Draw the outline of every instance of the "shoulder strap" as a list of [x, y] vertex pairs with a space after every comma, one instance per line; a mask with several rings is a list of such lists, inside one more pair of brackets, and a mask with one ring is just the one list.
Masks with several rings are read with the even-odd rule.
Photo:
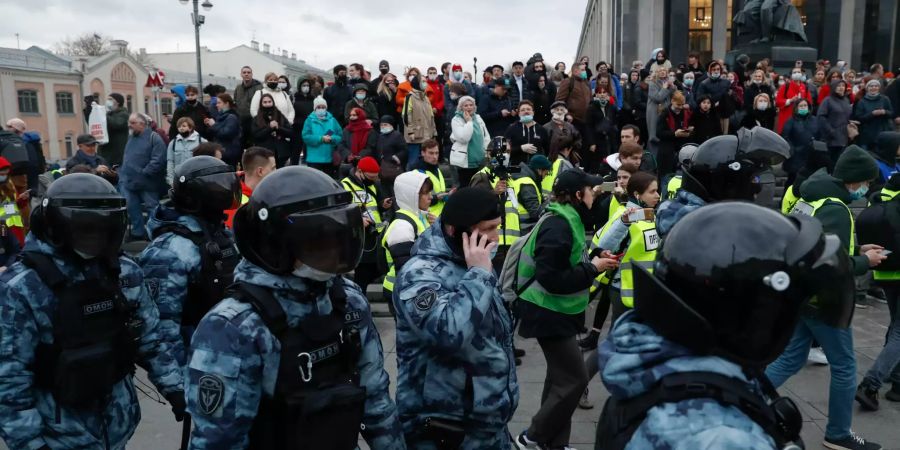
[[185, 226], [180, 224], [173, 223], [164, 225], [154, 230], [152, 236], [154, 239], [166, 233], [172, 233], [189, 240], [194, 244], [202, 248], [203, 244], [207, 241], [203, 232], [194, 232]]
[[29, 251], [22, 254], [22, 262], [37, 273], [39, 277], [51, 290], [56, 291], [66, 285], [67, 278], [58, 268], [49, 255], [41, 253]]
[[231, 296], [242, 302], [250, 304], [260, 317], [272, 334], [281, 341], [284, 334], [288, 328], [286, 314], [278, 301], [268, 289], [248, 283], [242, 282], [237, 282], [230, 286], [225, 293], [226, 297]]
[[[669, 375], [663, 378], [650, 390], [643, 395], [623, 401], [617, 401], [616, 414], [620, 430], [629, 430], [632, 434], [644, 419], [651, 408], [664, 403], [677, 403], [685, 400], [705, 398], [713, 399], [724, 405], [737, 408], [751, 419], [773, 438], [778, 448], [782, 448], [787, 442], [800, 442], [799, 425], [793, 430], [793, 424], [789, 424], [783, 418], [776, 417], [775, 407], [771, 406], [760, 396], [751, 391], [748, 384], [732, 377], [706, 372], [684, 372]], [[779, 407], [779, 416], [784, 412]]]
[[[523, 238], [527, 240], [532, 238], [533, 234], [536, 240], [539, 228], [547, 218], [555, 214], [546, 211], [539, 219], [533, 228]], [[536, 279], [536, 270], [535, 274], [520, 286], [515, 287], [516, 296], [520, 296]], [[521, 251], [524, 251], [524, 245], [528, 245], [525, 241], [518, 256], [521, 259]], [[515, 268], [518, 273], [518, 260]], [[517, 275], [518, 274], [514, 274], [515, 278], [517, 280]]]

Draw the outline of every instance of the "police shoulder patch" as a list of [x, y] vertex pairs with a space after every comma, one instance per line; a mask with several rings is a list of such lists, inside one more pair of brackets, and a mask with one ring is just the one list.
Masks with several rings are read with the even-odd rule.
[[224, 394], [224, 383], [218, 376], [207, 374], [200, 377], [198, 381], [198, 396], [197, 401], [199, 413], [206, 415], [212, 415], [218, 410], [221, 405]]
[[418, 294], [413, 300], [416, 308], [422, 311], [429, 310], [432, 306], [437, 297], [436, 291], [432, 289], [428, 289]]

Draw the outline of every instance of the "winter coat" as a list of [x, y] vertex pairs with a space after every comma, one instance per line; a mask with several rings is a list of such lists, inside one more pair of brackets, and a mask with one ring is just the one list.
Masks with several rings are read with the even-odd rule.
[[295, 113], [293, 124], [294, 129], [297, 130], [296, 136], [299, 137], [306, 119], [309, 115], [313, 114], [314, 110], [313, 101], [315, 97], [312, 94], [303, 96], [305, 95], [298, 93], [294, 95], [294, 101], [293, 105]]
[[346, 103], [343, 111], [344, 123], [349, 123], [349, 115], [353, 108], [360, 108], [365, 112], [367, 119], [372, 121], [372, 126], [377, 128], [380, 120], [380, 116], [378, 116], [378, 111], [377, 106], [373, 100], [368, 98], [365, 99], [361, 107], [355, 98]]
[[[405, 101], [407, 96], [414, 92], [422, 92], [419, 88], [414, 89], [409, 81], [404, 81], [398, 85], [396, 94], [394, 99], [395, 103], [396, 111], [402, 115]], [[424, 92], [427, 98], [430, 100], [434, 94], [433, 94], [431, 86], [426, 83]]]
[[352, 87], [345, 82], [338, 80], [332, 86], [326, 87], [323, 96], [327, 103], [328, 107], [328, 112], [337, 120], [341, 127], [346, 125], [343, 114], [344, 107], [353, 97]]
[[170, 127], [168, 133], [169, 141], [175, 140], [178, 135], [177, 124], [178, 120], [183, 117], [189, 117], [194, 123], [194, 129], [199, 135], [205, 139], [211, 136], [203, 119], [210, 118], [209, 112], [205, 106], [198, 99], [194, 105], [186, 102], [176, 109], [170, 122]]
[[870, 192], [876, 191], [888, 181], [895, 172], [900, 172], [900, 162], [897, 161], [897, 151], [900, 146], [900, 132], [886, 131], [879, 134], [876, 141], [877, 144], [873, 150], [869, 152], [876, 160], [879, 168], [880, 178], [874, 181], [870, 187]]
[[796, 95], [800, 95], [801, 99], [806, 99], [811, 104], [812, 99], [806, 84], [792, 81], [787, 83], [778, 89], [775, 100], [775, 104], [778, 109], [778, 118], [776, 132], [781, 133], [785, 124], [793, 115], [795, 103], [792, 99]]
[[648, 103], [648, 93], [644, 85], [640, 82], [633, 84], [629, 82], [624, 86], [623, 93], [623, 97], [622, 110], [627, 113], [630, 112], [635, 121], [642, 118], [646, 119], [646, 111]]
[[806, 117], [802, 117], [795, 113], [793, 117], [785, 124], [781, 134], [787, 142], [791, 145], [792, 155], [785, 163], [784, 169], [789, 173], [795, 173], [801, 169], [805, 164], [810, 152], [813, 151], [813, 140], [824, 141], [826, 137], [826, 129], [822, 124], [822, 120], [815, 116], [810, 112]]
[[[365, 147], [354, 157], [358, 159], [368, 156], [374, 157], [377, 161], [381, 161], [381, 156], [377, 151], [377, 145], [379, 132], [379, 128], [376, 123], [371, 130], [369, 130]], [[344, 127], [342, 134], [342, 139], [338, 147], [344, 161], [350, 162], [349, 157], [353, 156], [351, 151], [352, 133], [347, 127]]]
[[704, 112], [699, 108], [693, 110], [689, 122], [694, 128], [693, 132], [689, 139], [693, 143], [699, 145], [711, 138], [722, 134], [721, 122], [711, 107], [709, 111]]
[[760, 111], [756, 109], [748, 109], [741, 121], [740, 126], [749, 129], [757, 126], [761, 126], [770, 130], [774, 130], [775, 124], [775, 116], [776, 112], [770, 101], [770, 106], [764, 111]]
[[[860, 122], [859, 129], [859, 135], [856, 140], [856, 144], [867, 149], [875, 144], [878, 134], [884, 131], [894, 131], [894, 126], [892, 120], [894, 113], [891, 103], [884, 95], [879, 94], [876, 98], [871, 99], [864, 95], [854, 105], [852, 118]], [[872, 114], [875, 109], [885, 109], [885, 114], [878, 116]]]
[[[641, 322], [635, 312], [626, 312], [614, 325], [608, 337], [599, 348], [599, 359], [602, 381], [612, 397], [620, 401], [636, 397], [649, 391], [665, 376], [675, 373], [699, 371], [726, 376], [746, 384], [748, 391], [763, 397], [757, 381], [748, 379], [740, 366], [717, 356], [696, 355], [686, 348], [663, 337], [649, 326]], [[674, 403], [662, 403], [652, 407], [634, 432], [626, 448], [641, 449], [741, 450], [746, 449], [775, 449], [774, 441], [757, 423], [737, 408], [723, 405], [713, 398], [697, 398]]]
[[[277, 160], [280, 164], [291, 156], [293, 130], [288, 120], [282, 116], [278, 128], [273, 130], [269, 125], [269, 119], [265, 120], [265, 125], [261, 127], [258, 121], [259, 117], [254, 118], [252, 124], [253, 141], [255, 145], [263, 147], [273, 151]], [[265, 114], [262, 110], [258, 114]]]
[[557, 90], [556, 100], [566, 102], [567, 108], [570, 115], [576, 120], [583, 123], [586, 119], [588, 107], [592, 97], [590, 87], [586, 80], [571, 77], [563, 80]]
[[426, 92], [415, 90], [407, 94], [405, 98], [401, 116], [403, 121], [403, 127], [404, 137], [407, 143], [412, 144], [420, 144], [436, 136], [436, 125], [433, 110]]
[[828, 147], [846, 147], [849, 143], [849, 138], [847, 129], [852, 113], [853, 107], [848, 99], [844, 96], [838, 96], [834, 91], [838, 83], [842, 83], [847, 84], [843, 81], [834, 81], [830, 90], [831, 94], [826, 98], [824, 98], [818, 108], [817, 115], [820, 118], [821, 124], [825, 129], [828, 137], [826, 143]]
[[[71, 408], [58, 403], [52, 392], [35, 382], [34, 371], [39, 344], [50, 344], [54, 333], [58, 300], [51, 289], [41, 280], [36, 272], [21, 262], [16, 262], [0, 275], [0, 296], [3, 300], [3, 313], [0, 317], [0, 334], [2, 338], [0, 370], [0, 434], [10, 449], [38, 448], [71, 449], [124, 449], [140, 421], [139, 395], [134, 384], [134, 376], [130, 373], [111, 386], [107, 400], [91, 408]], [[118, 258], [118, 285], [126, 308], [133, 308], [134, 320], [139, 324], [135, 362], [148, 369], [149, 379], [162, 395], [167, 396], [182, 390], [182, 372], [165, 344], [161, 334], [159, 312], [145, 284], [141, 269], [125, 255]], [[85, 281], [84, 268], [75, 266], [73, 257], [60, 254], [48, 244], [30, 235], [24, 250], [49, 256], [66, 281]]]
[[400, 124], [400, 116], [395, 106], [395, 95], [387, 96], [379, 93], [375, 99], [376, 107], [378, 114], [377, 120], [386, 115], [393, 117], [395, 119], [395, 123]]
[[544, 129], [548, 132], [548, 140], [552, 143], [555, 138], [559, 135], [560, 137], [566, 135], [572, 139], [573, 143], [573, 151], [578, 151], [579, 153], [584, 146], [583, 142], [583, 138], [577, 128], [572, 124], [565, 120], [560, 123], [555, 122], [551, 120], [544, 125]]
[[728, 79], [721, 75], [720, 78], [716, 79], [708, 78], [699, 84], [695, 97], [699, 99], [701, 97], [705, 95], [710, 97], [714, 106], [723, 100], [732, 86]]
[[[601, 159], [605, 156], [618, 150], [619, 134], [617, 115], [617, 110], [614, 103], [609, 103], [602, 106], [597, 100], [593, 100], [588, 109], [585, 131], [584, 142], [586, 152], [582, 152], [582, 156], [585, 157], [592, 154]], [[596, 146], [595, 152], [590, 152], [590, 146]]]
[[234, 90], [234, 97], [236, 109], [236, 113], [241, 120], [251, 118], [250, 107], [251, 109], [251, 102], [254, 97], [256, 92], [260, 90], [263, 86], [261, 82], [255, 79], [251, 79], [249, 86], [244, 86], [243, 82], [239, 83]]
[[522, 145], [531, 144], [537, 147], [537, 153], [546, 156], [549, 152], [550, 143], [549, 136], [544, 128], [534, 120], [531, 127], [526, 126], [520, 122], [514, 123], [507, 128], [503, 135], [511, 147], [510, 160], [510, 165], [516, 165], [522, 162], [527, 162], [531, 156], [522, 150]]
[[128, 125], [129, 115], [128, 111], [121, 107], [107, 112], [107, 131], [109, 139], [108, 143], [99, 147], [98, 153], [104, 157], [111, 165], [122, 165], [125, 147], [129, 139], [129, 129]]
[[[340, 143], [342, 139], [342, 129], [337, 121], [330, 112], [326, 112], [326, 116], [321, 120], [316, 114], [312, 114], [307, 117], [302, 130], [302, 136], [303, 140], [306, 145], [306, 162], [319, 164], [332, 163], [332, 152]], [[323, 140], [323, 137], [330, 132], [331, 142], [326, 144]]]
[[522, 100], [529, 99], [530, 86], [527, 78], [523, 75], [520, 81], [522, 85], [521, 92], [518, 86], [515, 76], [508, 76], [508, 83], [509, 89], [507, 95], [510, 99], [513, 109], [518, 108], [519, 102]]
[[278, 88], [273, 90], [265, 86], [253, 94], [250, 106], [250, 113], [253, 118], [257, 117], [258, 112], [261, 108], [260, 101], [262, 94], [268, 94], [273, 98], [275, 106], [287, 120], [289, 124], [294, 122], [295, 113], [292, 101], [288, 93]]
[[43, 150], [39, 133], [32, 131], [27, 131], [21, 136], [28, 152], [28, 166], [26, 170], [27, 178], [28, 188], [33, 190], [37, 189], [38, 182], [38, 178], [46, 169], [46, 161]]
[[764, 93], [768, 95], [770, 103], [770, 109], [774, 109], [774, 97], [775, 91], [771, 85], [764, 83], [758, 85], [751, 82], [749, 86], [744, 88], [743, 103], [743, 109], [748, 112], [755, 107], [754, 100], [758, 95]]
[[[401, 219], [395, 219], [386, 231], [385, 242], [391, 255], [395, 271], [399, 271], [409, 259], [412, 247], [417, 237], [417, 231], [409, 221]], [[419, 193], [422, 187], [429, 178], [424, 172], [418, 171], [411, 171], [412, 175], [405, 175], [394, 182], [394, 196], [398, 209], [417, 214], [419, 219], [427, 225], [427, 210], [423, 211], [419, 209]]]
[[381, 155], [382, 161], [392, 160], [395, 155], [398, 160], [400, 167], [406, 167], [408, 156], [408, 147], [402, 135], [395, 129], [387, 134], [377, 134], [376, 147], [376, 153]]
[[661, 113], [668, 110], [672, 95], [677, 89], [671, 84], [666, 88], [663, 89], [660, 82], [651, 82], [649, 86], [648, 97], [648, 101], [646, 107], [646, 115], [647, 131], [651, 141], [657, 141], [657, 125], [658, 119]]
[[436, 118], [442, 118], [444, 113], [444, 97], [443, 93], [444, 89], [444, 85], [438, 80], [433, 81], [427, 80], [426, 82], [429, 88], [426, 93], [427, 93], [429, 101], [433, 109], [434, 115]]
[[512, 102], [508, 94], [503, 97], [497, 97], [493, 92], [490, 95], [483, 98], [478, 104], [478, 114], [483, 120], [492, 136], [503, 136], [509, 126], [513, 124], [517, 118], [511, 115], [503, 117], [502, 111], [505, 110], [511, 113], [513, 111]]
[[[491, 135], [485, 123], [479, 114], [473, 114], [472, 119], [468, 122], [463, 118], [461, 114], [457, 114], [451, 121], [451, 127], [452, 129], [450, 138], [453, 143], [451, 149], [450, 160], [451, 164], [457, 167], [470, 169], [481, 167], [486, 156], [484, 152], [491, 144]], [[469, 155], [469, 143], [474, 133], [474, 126], [480, 127], [483, 141], [480, 147], [483, 150], [481, 154]]]
[[138, 136], [130, 135], [126, 146], [122, 166], [118, 172], [127, 190], [138, 191], [153, 191], [157, 192], [164, 186], [166, 171], [166, 146], [161, 138], [148, 127]]
[[207, 142], [201, 137], [197, 131], [193, 131], [186, 139], [181, 134], [177, 134], [175, 139], [171, 140], [167, 148], [166, 157], [166, 183], [171, 186], [173, 182], [174, 174], [175, 169], [182, 163], [193, 156], [193, 150], [202, 142]]
[[[552, 117], [550, 107], [555, 100], [555, 95], [547, 85], [542, 91], [534, 85], [533, 88], [528, 94], [528, 98], [534, 103], [534, 120], [540, 124], [543, 125], [549, 122]], [[552, 86], [552, 82], [548, 84]]]
[[216, 122], [210, 129], [213, 141], [222, 145], [224, 149], [223, 160], [229, 164], [236, 167], [241, 158], [243, 151], [241, 143], [242, 131], [240, 119], [236, 111], [230, 109], [221, 112]]
[[[470, 431], [480, 430], [482, 434], [501, 433], [508, 436], [507, 427], [518, 404], [519, 390], [514, 359], [512, 319], [500, 295], [496, 274], [492, 270], [479, 267], [468, 268], [464, 260], [462, 249], [451, 247], [452, 240], [445, 236], [443, 226], [439, 219], [416, 240], [412, 250], [412, 258], [398, 271], [393, 300], [397, 312], [396, 343], [398, 369], [396, 399], [403, 428], [406, 434], [418, 430], [423, 419], [436, 413], [442, 416], [465, 420], [465, 425]], [[476, 448], [508, 448], [508, 440], [504, 446], [480, 446]], [[466, 386], [469, 382], [473, 387], [466, 402]]]

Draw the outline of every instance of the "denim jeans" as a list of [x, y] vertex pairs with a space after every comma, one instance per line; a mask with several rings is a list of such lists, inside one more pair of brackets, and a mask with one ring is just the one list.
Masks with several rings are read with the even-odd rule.
[[779, 387], [789, 378], [798, 372], [806, 363], [811, 344], [814, 338], [820, 344], [830, 364], [831, 376], [828, 407], [828, 422], [825, 433], [826, 439], [842, 439], [849, 436], [856, 388], [856, 362], [853, 348], [852, 329], [833, 328], [814, 318], [802, 317], [797, 324], [792, 337], [784, 351], [766, 370], [766, 374], [775, 387]]
[[890, 312], [890, 322], [887, 333], [885, 346], [879, 354], [872, 366], [865, 375], [864, 381], [870, 388], [879, 389], [888, 378], [895, 384], [900, 385], [900, 348], [900, 313], [900, 284], [893, 283], [889, 285], [882, 285], [885, 292]]
[[143, 212], [151, 214], [158, 204], [159, 200], [159, 193], [155, 190], [132, 190], [122, 185], [121, 191], [126, 200], [128, 217], [131, 225], [131, 235], [134, 237], [149, 237], [146, 227]]

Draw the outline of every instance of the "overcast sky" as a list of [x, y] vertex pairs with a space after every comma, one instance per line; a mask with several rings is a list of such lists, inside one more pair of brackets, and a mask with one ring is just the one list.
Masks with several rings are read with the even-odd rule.
[[[575, 56], [586, 0], [522, 0], [514, 1], [470, 0], [426, 2], [353, 0], [312, 2], [280, 0], [211, 0], [214, 6], [210, 12], [201, 11], [207, 22], [201, 29], [201, 44], [213, 50], [222, 50], [249, 43], [254, 36], [261, 43], [270, 43], [272, 50], [285, 49], [319, 68], [328, 69], [339, 63], [361, 62], [369, 71], [377, 72], [378, 60], [388, 59], [395, 74], [405, 66], [438, 67], [443, 61], [460, 62], [468, 72], [472, 70], [473, 56], [478, 58], [479, 71], [489, 64], [509, 65], [514, 60], [526, 61], [534, 52], [541, 52], [548, 62], [565, 61], [569, 67]], [[6, 19], [0, 35], [0, 46], [16, 48], [16, 32], [22, 49], [35, 45], [50, 49], [59, 40], [89, 32], [98, 32], [116, 39], [125, 39], [133, 49], [144, 47], [149, 52], [194, 51], [194, 35], [190, 17], [191, 5], [182, 5], [176, 0], [28, 0], [0, 0], [0, 10]], [[411, 4], [421, 5], [415, 11]]]

